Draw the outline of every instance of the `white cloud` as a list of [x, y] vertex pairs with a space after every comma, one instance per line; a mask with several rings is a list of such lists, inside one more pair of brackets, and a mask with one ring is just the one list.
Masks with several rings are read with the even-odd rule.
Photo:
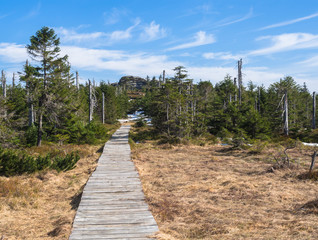
[[240, 60], [238, 59], [243, 58], [243, 56], [237, 55], [233, 55], [229, 52], [220, 52], [212, 53], [214, 52], [210, 52], [208, 53], [204, 53], [203, 56], [204, 58], [209, 59], [226, 60]]
[[156, 24], [155, 21], [152, 21], [149, 26], [146, 26], [140, 36], [143, 41], [149, 41], [156, 40], [162, 38], [166, 36], [166, 31], [164, 28], [160, 28], [160, 24]]
[[202, 31], [200, 31], [196, 33], [194, 37], [194, 41], [187, 43], [175, 46], [176, 47], [168, 48], [167, 51], [169, 51], [183, 49], [200, 46], [214, 43], [216, 41], [213, 35], [214, 34], [206, 34], [206, 32]]
[[57, 34], [61, 35], [63, 42], [79, 42], [90, 41], [98, 39], [104, 37], [106, 37], [108, 34], [102, 32], [84, 33], [78, 33], [74, 30], [70, 30], [62, 27], [55, 29]]
[[[180, 65], [186, 66], [190, 77], [197, 81], [201, 79], [204, 80], [211, 80], [214, 84], [224, 79], [227, 73], [234, 77], [237, 75], [237, 70], [232, 67], [187, 67], [185, 63], [177, 61], [171, 61], [167, 55], [151, 55], [143, 52], [139, 53], [130, 53], [123, 51], [107, 50], [84, 48], [69, 46], [63, 46], [61, 47], [63, 54], [69, 54], [69, 59], [73, 67], [81, 70], [100, 71], [112, 71], [121, 74], [145, 76], [151, 76], [162, 73], [162, 70], [166, 70], [167, 77], [174, 75], [173, 68]], [[268, 69], [263, 67], [257, 68], [243, 68], [243, 81], [245, 85], [250, 80], [260, 85], [264, 83], [266, 86], [278, 80], [285, 75], [279, 73], [273, 72]]]
[[4, 62], [15, 63], [20, 63], [25, 62], [28, 57], [27, 52], [25, 46], [13, 43], [0, 43], [0, 58], [4, 60]]
[[[224, 79], [224, 77], [228, 74], [233, 77], [233, 78], [237, 76], [237, 69], [230, 67], [190, 67], [187, 69], [191, 78], [198, 80], [200, 79], [205, 80], [210, 80], [214, 84]], [[272, 72], [265, 68], [245, 68], [243, 71], [243, 84], [246, 85], [250, 80], [259, 85], [265, 84], [265, 86], [269, 86], [270, 84], [275, 82], [279, 80], [280, 78], [284, 77], [284, 74]]]
[[287, 34], [283, 34], [274, 36], [268, 36], [259, 38], [256, 40], [270, 40], [271, 43], [272, 41], [272, 45], [266, 48], [261, 48], [263, 49], [256, 50], [249, 52], [249, 55], [266, 55], [275, 53], [279, 52], [295, 50], [300, 49], [317, 48], [318, 46], [318, 35], [316, 35], [305, 33], [291, 33]]
[[[183, 62], [170, 60], [167, 55], [153, 55], [143, 52], [138, 52], [132, 53], [124, 51], [109, 50], [85, 48], [73, 46], [61, 46], [62, 51], [61, 55], [68, 54], [72, 67], [80, 71], [94, 71], [105, 72], [110, 71], [118, 74], [146, 76], [158, 75], [165, 69], [168, 77], [174, 75], [172, 69], [177, 66], [182, 65], [186, 67], [191, 78], [197, 81], [201, 79], [204, 80], [211, 80], [213, 84], [223, 80], [227, 73], [234, 77], [238, 75], [235, 67], [214, 67], [188, 66]], [[295, 80], [301, 85], [305, 81], [310, 89], [318, 92], [315, 72], [303, 70], [305, 68], [278, 70], [274, 71], [264, 67], [253, 68], [249, 67], [243, 67], [243, 83], [246, 84], [250, 80], [259, 85], [264, 84], [266, 87], [287, 75], [295, 76]], [[18, 67], [10, 66], [13, 69], [5, 68], [7, 72], [16, 71], [21, 68], [22, 65], [28, 57], [25, 47], [26, 46], [12, 43], [0, 43], [0, 59], [7, 63], [11, 63]], [[311, 62], [313, 67], [317, 66], [318, 56], [317, 56], [302, 62], [308, 64]], [[230, 53], [228, 57], [233, 57]], [[301, 75], [305, 73], [307, 75]]]
[[307, 20], [318, 17], [318, 13], [316, 13], [303, 17], [291, 20], [282, 22], [275, 24], [269, 25], [258, 30], [262, 30], [274, 28], [285, 26], [299, 22]]
[[244, 21], [253, 17], [253, 8], [250, 8], [249, 12], [244, 16], [240, 18], [233, 20], [228, 19], [228, 18], [223, 20], [218, 23], [217, 23], [216, 27], [221, 27], [230, 25], [240, 22]]
[[140, 23], [139, 19], [135, 20], [135, 24], [124, 30], [117, 30], [109, 33], [103, 32], [81, 33], [79, 33], [73, 29], [67, 29], [62, 27], [56, 28], [55, 29], [56, 33], [61, 37], [62, 42], [67, 43], [88, 44], [91, 46], [106, 46], [122, 40], [127, 40], [131, 38], [133, 29], [137, 27]]
[[63, 54], [69, 55], [69, 59], [73, 67], [85, 70], [96, 71], [103, 71], [108, 70], [117, 72], [121, 74], [132, 74], [144, 76], [148, 75], [152, 75], [157, 73], [161, 73], [163, 69], [167, 69], [167, 73], [176, 66], [181, 65], [181, 63], [176, 61], [170, 61], [167, 56], [163, 55], [150, 55], [146, 53], [128, 53], [123, 51], [107, 50], [95, 49], [83, 48], [71, 46], [63, 46], [61, 47]]

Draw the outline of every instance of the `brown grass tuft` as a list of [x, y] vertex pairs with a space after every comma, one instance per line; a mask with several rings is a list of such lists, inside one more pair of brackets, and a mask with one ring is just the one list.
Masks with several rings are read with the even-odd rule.
[[59, 240], [68, 238], [70, 234], [73, 220], [81, 197], [81, 193], [88, 178], [94, 170], [100, 154], [98, 151], [102, 146], [79, 145], [67, 145], [61, 146], [53, 145], [29, 149], [29, 153], [36, 154], [39, 152], [44, 155], [53, 151], [59, 154], [66, 154], [74, 151], [78, 151], [81, 157], [75, 169], [65, 172], [58, 173], [55, 171], [44, 171], [30, 175], [17, 176], [8, 178], [0, 177], [0, 239], [3, 234], [5, 240], [12, 239], [21, 239], [25, 240], [42, 239]]
[[235, 150], [225, 146], [200, 146], [194, 145], [161, 147], [147, 142], [134, 149], [133, 158], [139, 172], [148, 204], [161, 230], [157, 235], [157, 239], [311, 239], [315, 239], [318, 235], [317, 193], [318, 185], [317, 181], [299, 179], [298, 176], [309, 169], [310, 159], [310, 154], [306, 152], [300, 153], [293, 149], [288, 153], [295, 168], [274, 169], [273, 171], [266, 171], [273, 167], [274, 163], [269, 155], [273, 149], [269, 147], [257, 153], [250, 154], [248, 150]]

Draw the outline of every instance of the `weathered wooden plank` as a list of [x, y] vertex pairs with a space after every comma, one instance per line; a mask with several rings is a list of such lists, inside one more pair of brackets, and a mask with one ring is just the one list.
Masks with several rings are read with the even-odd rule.
[[144, 200], [144, 196], [138, 173], [131, 159], [130, 148], [128, 144], [128, 138], [129, 126], [122, 126], [105, 145], [96, 170], [92, 175], [86, 185], [83, 192], [81, 201], [76, 215], [74, 221], [70, 240], [97, 239], [149, 239], [148, 236], [153, 234], [159, 229]]

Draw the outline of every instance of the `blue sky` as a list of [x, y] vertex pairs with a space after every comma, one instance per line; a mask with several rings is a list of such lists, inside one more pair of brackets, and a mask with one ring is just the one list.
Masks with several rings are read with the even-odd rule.
[[23, 64], [28, 57], [25, 48], [31, 36], [44, 25], [53, 28], [61, 39], [62, 54], [68, 54], [73, 71], [78, 71], [82, 82], [94, 78], [96, 82], [103, 81], [117, 82], [122, 75], [129, 75], [158, 77], [165, 68], [167, 76], [173, 76], [173, 68], [179, 65], [185, 66], [190, 77], [196, 81], [209, 80], [214, 84], [223, 79], [226, 74], [236, 77], [237, 60], [243, 58], [243, 81], [245, 85], [250, 80], [259, 85], [263, 84], [267, 86], [285, 76], [290, 75], [301, 85], [305, 82], [311, 91], [318, 91], [318, 0], [257, 0], [209, 0], [163, 0], [157, 1], [147, 0], [27, 0], [2, 0], [0, 11], [0, 69], [4, 69], [9, 77], [14, 72], [21, 71]]

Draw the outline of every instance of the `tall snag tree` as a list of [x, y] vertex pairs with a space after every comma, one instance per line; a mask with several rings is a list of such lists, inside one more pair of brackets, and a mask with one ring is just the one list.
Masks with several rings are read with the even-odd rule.
[[58, 96], [60, 92], [68, 86], [69, 75], [70, 66], [67, 61], [67, 54], [63, 57], [59, 57], [60, 50], [59, 46], [60, 40], [55, 33], [54, 30], [47, 27], [43, 27], [37, 31], [35, 35], [30, 37], [30, 43], [26, 46], [28, 53], [32, 59], [39, 63], [35, 68], [37, 72], [37, 77], [33, 79], [35, 87], [32, 94], [37, 103], [37, 145], [40, 146], [41, 144], [43, 132], [43, 117], [49, 120], [55, 119], [57, 118], [56, 109], [60, 109], [62, 106], [57, 107]]

